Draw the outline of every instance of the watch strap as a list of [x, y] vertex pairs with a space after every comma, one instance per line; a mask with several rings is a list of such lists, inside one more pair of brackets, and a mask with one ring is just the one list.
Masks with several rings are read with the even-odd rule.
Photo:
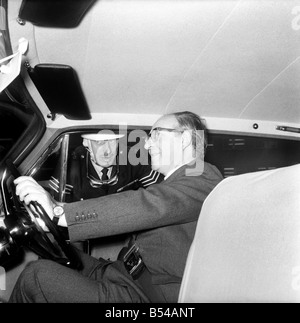
[[60, 216], [57, 216], [57, 215], [53, 217], [52, 222], [57, 225], [58, 225], [59, 220]]

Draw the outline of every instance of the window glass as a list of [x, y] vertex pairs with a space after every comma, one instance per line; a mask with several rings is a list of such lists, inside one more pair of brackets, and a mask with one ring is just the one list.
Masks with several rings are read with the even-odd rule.
[[216, 165], [226, 178], [227, 177], [252, 172], [268, 170], [289, 166], [300, 163], [300, 141], [281, 139], [246, 136], [215, 134], [210, 134], [208, 140], [208, 144], [206, 156], [206, 161]]
[[[81, 137], [83, 133], [97, 133], [99, 130], [78, 131], [70, 132], [63, 134], [56, 139], [42, 155], [33, 167], [28, 171], [28, 175], [32, 176], [37, 181], [58, 201], [65, 201], [69, 202], [72, 201], [72, 189], [68, 182], [72, 176], [71, 169], [75, 169], [70, 166], [78, 163], [74, 161], [74, 152], [86, 152], [86, 150], [83, 146], [83, 138]], [[130, 142], [131, 146], [135, 144], [135, 142]]]

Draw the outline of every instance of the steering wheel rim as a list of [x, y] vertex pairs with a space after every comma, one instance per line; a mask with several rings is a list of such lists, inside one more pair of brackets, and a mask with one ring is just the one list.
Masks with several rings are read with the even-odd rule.
[[[42, 206], [36, 202], [31, 202], [31, 205], [35, 208], [37, 213], [45, 224], [56, 241], [64, 253], [67, 258], [65, 259], [65, 265], [73, 268], [80, 269], [81, 267], [81, 261], [73, 247], [66, 241], [59, 230], [57, 225], [53, 223], [49, 216]], [[51, 241], [48, 237], [46, 233], [36, 220], [36, 225], [44, 236], [45, 240], [48, 240], [51, 245], [53, 249], [57, 249], [55, 245]], [[64, 259], [60, 259], [59, 262], [64, 261]]]
[[[10, 188], [10, 191], [12, 195], [11, 203], [15, 213], [13, 218], [9, 219], [5, 218], [4, 222], [14, 240], [18, 243], [29, 248], [42, 258], [49, 259], [71, 268], [78, 270], [82, 268], [82, 263], [78, 254], [74, 248], [63, 236], [57, 225], [53, 223], [49, 216], [42, 206], [36, 202], [31, 202], [29, 206], [19, 200], [16, 194], [14, 185], [12, 181]], [[14, 179], [21, 176], [14, 164], [9, 160], [6, 161], [7, 169]], [[53, 243], [48, 235], [41, 226], [38, 221], [38, 218], [42, 220], [45, 224], [57, 245]]]

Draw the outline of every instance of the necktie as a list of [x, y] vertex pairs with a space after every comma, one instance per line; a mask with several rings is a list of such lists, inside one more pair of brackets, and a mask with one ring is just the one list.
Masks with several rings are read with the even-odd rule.
[[102, 180], [105, 181], [103, 180], [108, 180], [108, 174], [107, 176], [108, 170], [108, 168], [103, 168], [102, 171]]

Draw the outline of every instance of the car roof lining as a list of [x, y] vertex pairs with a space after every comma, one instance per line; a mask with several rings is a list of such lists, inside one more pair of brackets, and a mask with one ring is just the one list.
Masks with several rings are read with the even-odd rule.
[[[110, 123], [121, 121], [124, 115], [135, 115], [141, 125], [150, 125], [155, 116], [189, 109], [209, 121], [209, 129], [231, 131], [231, 124], [239, 125], [235, 131], [251, 132], [256, 121], [260, 125], [256, 132], [260, 135], [280, 135], [300, 138], [300, 134], [294, 133], [286, 134], [276, 130], [276, 125], [300, 126], [300, 111], [297, 106], [300, 99], [300, 83], [298, 82], [300, 69], [300, 40], [298, 36], [300, 28], [300, 7], [294, 1], [244, 0], [209, 1], [199, 0], [190, 1], [182, 0], [137, 0], [97, 0], [76, 28], [46, 28], [28, 23], [23, 27], [10, 16], [10, 33], [14, 46], [20, 37], [26, 35], [31, 43], [25, 58], [33, 67], [37, 64], [67, 64], [73, 68], [78, 75], [92, 118], [92, 123], [96, 124], [104, 118]], [[13, 10], [13, 16], [19, 11], [18, 0], [9, 4]], [[42, 102], [34, 92], [31, 86], [30, 91], [35, 101]], [[47, 111], [44, 116], [48, 125], [47, 116]], [[98, 114], [100, 118], [93, 119]]]
[[[223, 1], [97, 1], [78, 27], [73, 29], [35, 27], [35, 39], [40, 62], [58, 64], [65, 61], [76, 70], [80, 79], [91, 113], [104, 113], [108, 111], [112, 113], [147, 113], [162, 114], [187, 109], [206, 117], [217, 117], [271, 121], [300, 122], [300, 114], [298, 104], [300, 97], [300, 85], [298, 78], [300, 67], [300, 41], [297, 30], [293, 29], [292, 23], [297, 16], [293, 13], [294, 3], [289, 1], [239, 1], [235, 0]], [[59, 42], [59, 50], [54, 50]]]

